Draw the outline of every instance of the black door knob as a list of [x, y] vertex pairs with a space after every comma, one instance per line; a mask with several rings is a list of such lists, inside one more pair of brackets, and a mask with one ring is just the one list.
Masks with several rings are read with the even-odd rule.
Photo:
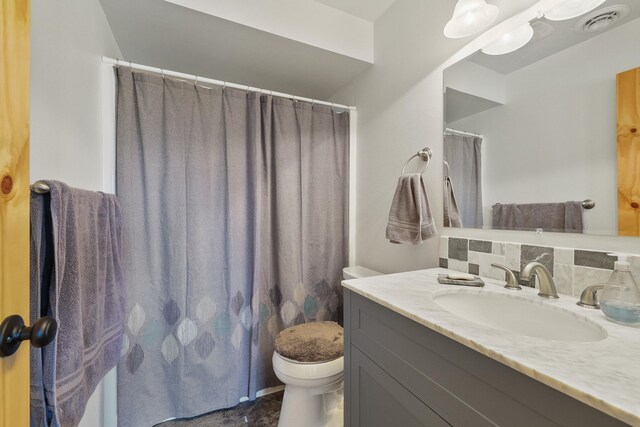
[[0, 326], [0, 357], [6, 357], [15, 353], [18, 349], [22, 341], [29, 340], [32, 346], [39, 348], [48, 345], [54, 340], [57, 330], [57, 321], [51, 317], [43, 317], [37, 320], [31, 327], [25, 326], [22, 317], [18, 315], [12, 315], [3, 320]]

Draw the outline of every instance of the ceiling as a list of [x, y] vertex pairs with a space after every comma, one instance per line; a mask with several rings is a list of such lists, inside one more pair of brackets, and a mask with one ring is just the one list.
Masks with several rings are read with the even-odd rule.
[[363, 19], [371, 22], [375, 22], [396, 0], [315, 0], [315, 1], [342, 11], [346, 13]]
[[[573, 19], [562, 21], [552, 21], [545, 18], [536, 19], [532, 23], [534, 30], [534, 37], [526, 46], [509, 54], [497, 56], [486, 55], [480, 51], [467, 59], [470, 61], [505, 75], [573, 46], [640, 17], [640, 2], [636, 0], [608, 0], [592, 12]], [[586, 32], [576, 29], [576, 25], [585, 17], [615, 5], [627, 5], [630, 10], [629, 14], [604, 30], [599, 32]]]
[[[197, 0], [99, 0], [125, 60], [161, 68], [318, 99], [328, 99], [372, 65], [374, 48], [373, 23], [391, 7], [396, 0]], [[488, 0], [500, 7], [499, 22], [533, 4], [537, 0]], [[457, 0], [446, 0], [444, 6], [452, 11]], [[428, 1], [439, 6], [442, 0], [410, 0], [416, 2]]]
[[371, 63], [223, 19], [161, 0], [99, 0], [125, 60], [161, 68], [277, 91], [318, 99], [328, 99], [339, 89], [349, 83], [358, 75], [371, 66]]

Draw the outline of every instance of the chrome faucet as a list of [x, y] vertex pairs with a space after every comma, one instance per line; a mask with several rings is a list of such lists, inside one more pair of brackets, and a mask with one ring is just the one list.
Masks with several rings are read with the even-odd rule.
[[597, 296], [597, 292], [603, 289], [605, 285], [603, 284], [596, 284], [588, 287], [583, 291], [577, 304], [578, 305], [585, 308], [596, 309], [600, 309], [600, 307]]
[[555, 299], [559, 298], [553, 278], [549, 270], [542, 264], [538, 262], [530, 262], [523, 267], [520, 275], [520, 279], [527, 282], [531, 280], [534, 274], [538, 277], [539, 287], [539, 296], [547, 298]]
[[512, 290], [520, 290], [522, 289], [518, 282], [518, 281], [514, 273], [507, 267], [496, 263], [492, 263], [491, 266], [505, 271], [506, 276], [506, 283], [504, 286], [504, 288]]

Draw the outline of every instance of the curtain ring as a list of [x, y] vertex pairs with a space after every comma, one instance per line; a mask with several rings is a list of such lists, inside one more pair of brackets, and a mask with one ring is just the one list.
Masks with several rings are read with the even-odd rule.
[[223, 83], [222, 91], [224, 92], [225, 88], [226, 90], [227, 83], [225, 80]]
[[250, 91], [250, 88], [252, 87], [248, 86], [246, 88], [246, 95], [248, 95]]
[[116, 58], [116, 67], [119, 67], [120, 66], [120, 62], [119, 58]]
[[197, 87], [198, 81], [199, 76], [196, 75], [195, 81], [194, 83], [194, 87]]
[[164, 69], [161, 69], [161, 74], [163, 81], [165, 78], [165, 73]]

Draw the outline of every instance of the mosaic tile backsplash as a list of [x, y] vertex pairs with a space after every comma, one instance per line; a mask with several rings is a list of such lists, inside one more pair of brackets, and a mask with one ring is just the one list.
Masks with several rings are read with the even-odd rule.
[[[525, 264], [534, 261], [540, 262], [547, 267], [554, 277], [558, 293], [579, 297], [583, 290], [590, 285], [606, 282], [612, 272], [616, 258], [608, 255], [606, 251], [597, 251], [558, 247], [550, 247], [516, 243], [469, 239], [443, 236], [440, 240], [439, 249], [439, 263], [441, 267], [500, 280], [505, 280], [505, 272], [490, 266], [494, 263], [505, 265], [518, 276], [520, 271]], [[640, 281], [640, 254], [630, 258], [632, 270], [636, 279]], [[533, 283], [521, 282], [521, 285], [534, 286]]]

